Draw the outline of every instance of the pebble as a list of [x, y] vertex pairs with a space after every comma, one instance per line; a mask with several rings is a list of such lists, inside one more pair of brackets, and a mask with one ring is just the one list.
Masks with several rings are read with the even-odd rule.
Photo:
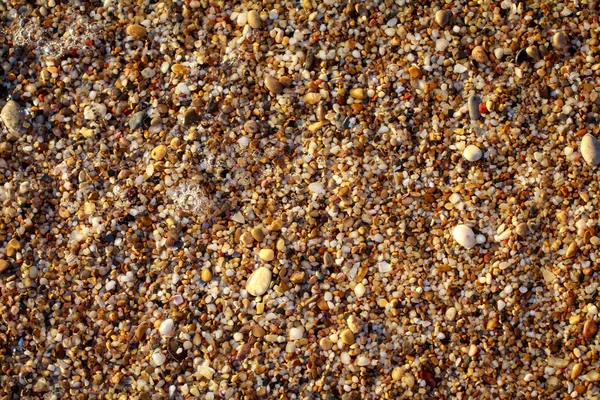
[[258, 122], [254, 120], [247, 120], [243, 127], [246, 132], [250, 134], [255, 134], [259, 132], [260, 130], [260, 126]]
[[246, 287], [247, 292], [253, 296], [261, 296], [266, 293], [269, 288], [271, 282], [272, 276], [271, 270], [264, 266], [260, 267], [252, 273], [247, 282]]
[[523, 222], [521, 222], [516, 226], [515, 230], [518, 236], [525, 237], [531, 233], [530, 229], [527, 223]]
[[269, 262], [273, 260], [274, 258], [274, 253], [272, 249], [264, 248], [266, 249], [261, 249], [259, 252], [259, 256], [262, 261]]
[[578, 247], [576, 242], [574, 241], [572, 242], [571, 242], [566, 251], [565, 256], [567, 258], [573, 258], [578, 252]]
[[183, 124], [185, 127], [189, 127], [195, 125], [201, 121], [201, 117], [193, 108], [189, 108], [184, 114], [183, 119]]
[[476, 242], [475, 236], [473, 230], [469, 226], [461, 224], [456, 226], [453, 230], [453, 236], [456, 242], [463, 247], [470, 249], [475, 246]]
[[473, 162], [480, 160], [482, 158], [483, 154], [480, 148], [474, 145], [469, 145], [464, 149], [463, 153], [463, 157], [467, 160]]
[[128, 35], [136, 39], [145, 39], [147, 35], [147, 31], [145, 27], [141, 25], [137, 24], [132, 24], [127, 27], [126, 30], [127, 35]]
[[457, 311], [455, 307], [450, 307], [446, 310], [445, 314], [445, 318], [449, 321], [453, 321], [455, 318], [457, 314]]
[[448, 10], [438, 10], [435, 15], [435, 20], [437, 24], [441, 27], [445, 27], [449, 24], [452, 17], [452, 13]]
[[6, 260], [0, 259], [0, 273], [4, 272], [5, 271], [10, 267], [10, 263]]
[[289, 340], [296, 340], [301, 339], [304, 335], [304, 328], [300, 327], [293, 327], [295, 328], [291, 328], [289, 334]]
[[202, 281], [206, 283], [210, 282], [212, 279], [212, 274], [210, 270], [208, 269], [204, 269], [203, 271], [202, 269], [201, 277]]
[[479, 106], [481, 102], [480, 98], [479, 97], [475, 95], [471, 95], [468, 99], [468, 107], [469, 115], [471, 120], [479, 120], [481, 117]]
[[156, 366], [162, 366], [166, 361], [166, 356], [161, 352], [157, 350], [157, 351], [154, 352], [152, 358], [153, 361]]
[[23, 108], [14, 100], [9, 100], [4, 106], [0, 112], [0, 119], [9, 132], [9, 139], [16, 139], [24, 132], [23, 126], [25, 115]]
[[352, 332], [356, 334], [363, 330], [364, 324], [364, 322], [358, 317], [354, 315], [352, 315], [348, 317], [347, 322], [348, 327]]
[[598, 325], [593, 318], [590, 317], [585, 323], [583, 329], [583, 337], [587, 340], [592, 339], [598, 332]]
[[260, 28], [262, 24], [262, 19], [261, 21], [260, 15], [256, 10], [252, 10], [248, 12], [247, 17], [247, 22], [250, 27], [254, 29], [256, 29]]
[[357, 297], [361, 297], [366, 293], [366, 289], [365, 287], [362, 283], [358, 283], [355, 287], [354, 291]]
[[564, 32], [560, 31], [556, 33], [555, 33], [552, 38], [552, 45], [556, 50], [560, 50], [560, 51], [564, 50], [568, 47], [569, 43], [568, 39]]
[[365, 356], [359, 356], [357, 359], [357, 364], [360, 366], [367, 366], [371, 364], [371, 362], [369, 358]]
[[258, 242], [262, 242], [264, 240], [265, 236], [263, 231], [260, 227], [256, 227], [251, 230], [251, 234], [254, 239]]
[[344, 344], [349, 345], [351, 345], [355, 343], [355, 337], [353, 333], [350, 329], [344, 329], [340, 334], [340, 338]]
[[594, 167], [600, 163], [600, 144], [596, 138], [592, 135], [588, 133], [582, 138], [580, 148], [581, 153], [584, 160], [587, 164]]
[[573, 380], [577, 378], [583, 371], [583, 365], [580, 363], [576, 363], [573, 367], [570, 374], [570, 378]]
[[366, 96], [366, 92], [364, 89], [360, 88], [354, 88], [350, 90], [350, 95], [353, 99], [360, 100], [365, 100]]
[[320, 102], [321, 98], [321, 95], [318, 93], [311, 93], [313, 92], [305, 94], [304, 99], [304, 103], [307, 104], [314, 105]]
[[159, 333], [163, 336], [167, 337], [171, 337], [174, 336], [175, 332], [175, 327], [174, 320], [172, 319], [167, 319], [161, 322], [159, 329]]
[[487, 64], [489, 62], [489, 58], [487, 53], [482, 46], [475, 46], [472, 51], [471, 55], [473, 59], [479, 63], [483, 64]]
[[266, 87], [272, 94], [277, 95], [281, 94], [283, 91], [283, 85], [275, 78], [269, 75], [265, 78], [264, 82]]
[[159, 161], [163, 160], [165, 156], [167, 151], [167, 147], [162, 144], [157, 146], [152, 150], [150, 157], [154, 160]]
[[322, 350], [326, 351], [330, 350], [333, 346], [333, 342], [327, 337], [323, 337], [319, 342], [319, 345]]
[[132, 114], [129, 120], [129, 126], [131, 130], [134, 130], [142, 126], [143, 121], [147, 118], [147, 114], [143, 111], [141, 111], [136, 113]]

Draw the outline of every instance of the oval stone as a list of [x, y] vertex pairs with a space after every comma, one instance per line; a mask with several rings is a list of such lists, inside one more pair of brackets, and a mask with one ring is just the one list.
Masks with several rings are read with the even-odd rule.
[[252, 273], [246, 284], [246, 289], [248, 293], [254, 296], [261, 296], [266, 293], [270, 285], [272, 277], [272, 271], [266, 267], [260, 267]]

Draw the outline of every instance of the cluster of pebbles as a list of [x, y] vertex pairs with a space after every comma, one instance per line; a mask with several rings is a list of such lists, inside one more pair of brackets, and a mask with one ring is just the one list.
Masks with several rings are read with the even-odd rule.
[[[600, 395], [600, 348], [598, 335], [599, 179], [600, 10], [594, 0], [557, 3], [542, 1], [325, 1], [109, 0], [99, 1], [15, 0], [0, 2], [1, 139], [0, 144], [0, 398], [89, 399], [438, 399], [595, 398]], [[54, 55], [40, 50], [38, 43], [60, 44], [70, 47]]]

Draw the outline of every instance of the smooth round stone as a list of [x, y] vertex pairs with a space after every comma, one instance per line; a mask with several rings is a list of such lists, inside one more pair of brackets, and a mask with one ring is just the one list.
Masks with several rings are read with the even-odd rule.
[[471, 95], [468, 100], [468, 109], [471, 120], [477, 120], [481, 118], [481, 114], [479, 108], [481, 101], [478, 96], [474, 95]]
[[353, 333], [350, 329], [345, 329], [340, 333], [340, 338], [344, 344], [349, 345], [351, 345], [355, 343], [355, 337]]
[[247, 15], [247, 19], [248, 25], [254, 29], [257, 29], [261, 27], [262, 21], [260, 17], [260, 14], [255, 10], [250, 10]]
[[320, 194], [325, 194], [325, 188], [324, 188], [322, 183], [318, 182], [313, 182], [308, 185], [308, 188], [311, 192], [319, 195]]
[[173, 336], [175, 332], [175, 327], [173, 319], [165, 319], [161, 324], [159, 328], [159, 333], [163, 336]]
[[264, 80], [265, 86], [272, 94], [278, 95], [282, 93], [283, 91], [283, 86], [277, 79], [272, 76], [268, 75], [270, 76], [266, 76]]
[[23, 125], [25, 114], [23, 109], [15, 100], [10, 100], [5, 104], [0, 113], [0, 119], [11, 135], [10, 139], [17, 139], [22, 132]]
[[243, 125], [244, 129], [247, 133], [254, 134], [260, 131], [260, 126], [258, 122], [254, 120], [249, 120]]
[[153, 354], [152, 359], [156, 366], [160, 366], [164, 364], [166, 361], [166, 357], [162, 352], [158, 351]]
[[304, 334], [304, 328], [300, 327], [293, 327], [295, 328], [291, 328], [289, 334], [289, 339], [292, 340], [297, 340], [302, 338]]
[[473, 48], [471, 55], [473, 59], [479, 63], [484, 64], [488, 63], [489, 59], [489, 58], [486, 51], [481, 46], [477, 46]]
[[321, 99], [321, 97], [320, 93], [312, 93], [312, 92], [304, 95], [304, 102], [305, 104], [314, 105], [318, 103]]
[[333, 343], [332, 342], [328, 337], [324, 337], [319, 341], [319, 345], [321, 348], [321, 349], [326, 351], [331, 349], [333, 347]]
[[366, 92], [364, 89], [360, 88], [352, 88], [349, 93], [352, 98], [358, 100], [364, 100], [366, 97]]
[[129, 120], [129, 126], [131, 130], [134, 130], [141, 126], [147, 116], [147, 114], [143, 111], [142, 111], [132, 114]]
[[553, 36], [552, 41], [552, 45], [555, 49], [559, 50], [563, 50], [567, 48], [568, 44], [568, 39], [566, 35], [561, 31], [562, 32], [558, 32]]
[[471, 228], [466, 225], [461, 224], [456, 226], [453, 230], [453, 236], [456, 242], [460, 245], [468, 249], [474, 247], [476, 243], [475, 235]]
[[358, 333], [363, 330], [364, 325], [363, 321], [358, 317], [354, 315], [351, 315], [347, 320], [347, 324], [349, 329], [354, 333]]
[[273, 260], [274, 258], [274, 253], [272, 249], [261, 249], [259, 252], [259, 257], [260, 257], [262, 261], [269, 262]]
[[457, 311], [455, 307], [450, 307], [446, 310], [445, 315], [446, 319], [450, 321], [453, 321], [455, 318], [457, 314]]
[[587, 164], [591, 166], [595, 166], [600, 163], [600, 144], [596, 138], [592, 135], [588, 133], [582, 139], [580, 147], [581, 154], [584, 160]]
[[449, 10], [440, 10], [436, 12], [435, 16], [435, 20], [438, 25], [442, 27], [443, 27], [449, 24], [450, 20], [451, 20], [452, 14]]
[[356, 285], [354, 291], [357, 297], [361, 297], [365, 294], [366, 290], [365, 286], [361, 283], [360, 283]]
[[370, 365], [371, 362], [369, 358], [365, 356], [359, 356], [357, 359], [357, 364], [360, 366], [366, 366]]
[[264, 240], [265, 236], [261, 228], [260, 227], [256, 227], [251, 230], [251, 234], [254, 239], [259, 242], [261, 242]]
[[154, 160], [158, 161], [162, 160], [165, 156], [167, 151], [167, 147], [162, 144], [157, 146], [152, 150], [151, 154], [151, 158]]
[[270, 285], [272, 277], [272, 271], [266, 267], [260, 267], [252, 273], [246, 284], [246, 289], [248, 293], [254, 296], [261, 296], [266, 293]]
[[463, 157], [467, 160], [473, 162], [480, 160], [482, 158], [483, 154], [480, 148], [474, 145], [469, 145], [464, 149], [463, 153]]

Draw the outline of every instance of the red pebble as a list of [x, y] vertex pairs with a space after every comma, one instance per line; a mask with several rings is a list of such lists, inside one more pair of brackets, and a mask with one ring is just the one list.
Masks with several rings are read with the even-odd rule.
[[481, 114], [484, 114], [488, 112], [488, 110], [485, 104], [485, 102], [484, 104], [483, 102], [479, 104], [479, 110]]

